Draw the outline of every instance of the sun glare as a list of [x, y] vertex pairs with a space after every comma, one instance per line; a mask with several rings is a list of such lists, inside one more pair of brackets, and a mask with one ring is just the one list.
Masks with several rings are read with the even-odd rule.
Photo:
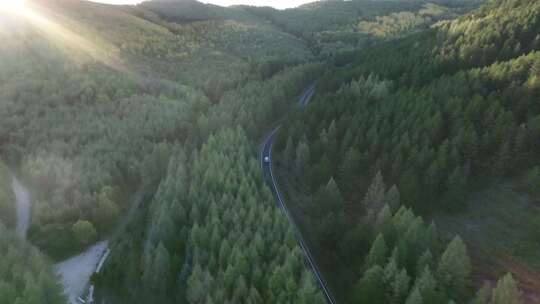
[[0, 0], [0, 12], [5, 12], [19, 14], [23, 12], [25, 7], [25, 0]]

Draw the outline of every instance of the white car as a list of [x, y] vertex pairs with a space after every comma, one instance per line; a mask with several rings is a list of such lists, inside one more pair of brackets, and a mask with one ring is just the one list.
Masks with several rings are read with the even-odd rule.
[[264, 158], [264, 162], [266, 163], [270, 163], [270, 157], [269, 156], [265, 156]]

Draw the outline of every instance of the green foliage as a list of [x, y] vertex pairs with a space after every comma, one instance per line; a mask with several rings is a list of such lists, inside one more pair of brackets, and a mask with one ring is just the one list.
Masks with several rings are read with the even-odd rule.
[[16, 200], [15, 195], [12, 189], [12, 177], [8, 169], [0, 159], [0, 222], [4, 225], [9, 228], [14, 228], [16, 221]]
[[529, 171], [526, 178], [527, 179], [526, 181], [528, 188], [531, 193], [534, 193], [540, 189], [540, 166], [536, 166]]
[[[472, 15], [438, 25], [432, 30], [351, 55], [348, 51], [386, 39], [403, 36], [470, 7], [466, 2], [426, 1], [323, 1], [286, 11], [244, 7], [222, 8], [193, 1], [150, 1], [136, 7], [115, 7], [81, 1], [37, 1], [48, 8], [39, 10], [66, 35], [55, 35], [27, 24], [0, 32], [0, 120], [0, 150], [9, 162], [20, 166], [36, 191], [29, 239], [55, 258], [67, 255], [109, 233], [121, 215], [128, 214], [122, 234], [112, 239], [112, 253], [103, 273], [96, 277], [98, 285], [116, 290], [127, 303], [325, 303], [305, 263], [293, 231], [261, 177], [252, 142], [281, 116], [302, 89], [328, 67], [320, 64], [293, 65], [336, 55], [336, 63], [355, 56], [359, 64], [325, 76], [314, 101], [307, 111], [294, 110], [281, 132], [288, 136], [275, 146], [285, 149], [286, 165], [312, 196], [307, 223], [317, 223], [313, 242], [359, 303], [447, 303], [451, 300], [466, 300], [471, 265], [464, 244], [457, 238], [442, 252], [435, 230], [402, 204], [422, 210], [436, 209], [442, 196], [448, 205], [462, 205], [470, 176], [503, 176], [532, 162], [539, 149], [535, 141], [540, 131], [538, 64], [537, 5], [534, 1], [494, 0]], [[45, 296], [52, 304], [61, 301], [55, 279], [40, 256], [0, 230], [0, 249], [5, 248], [0, 269], [0, 302], [39, 303]], [[515, 293], [515, 284], [505, 277], [492, 299]], [[153, 194], [140, 198], [130, 210], [128, 194], [136, 189], [146, 189]], [[0, 211], [10, 212], [9, 195], [0, 198]], [[65, 36], [74, 37], [76, 43], [66, 43]]]
[[377, 172], [370, 186], [369, 186], [365, 196], [362, 202], [363, 206], [368, 213], [368, 216], [373, 217], [382, 209], [385, 203], [385, 197], [386, 187], [383, 181], [381, 173]]
[[[7, 161], [21, 167], [35, 193], [29, 239], [56, 259], [69, 255], [80, 249], [79, 242], [72, 239], [70, 229], [80, 217], [88, 220], [96, 228], [99, 236], [109, 233], [118, 219], [129, 207], [129, 193], [141, 187], [155, 187], [166, 173], [172, 146], [178, 143], [186, 144], [191, 149], [225, 126], [240, 124], [254, 136], [258, 136], [254, 121], [265, 124], [273, 121], [289, 104], [288, 100], [317, 75], [322, 65], [311, 64], [281, 72], [287, 66], [309, 60], [312, 56], [299, 40], [244, 12], [242, 18], [184, 23], [166, 22], [144, 5], [135, 7], [110, 6], [88, 2], [59, 0], [32, 3], [32, 9], [50, 20], [63, 35], [40, 30], [31, 24], [2, 31], [0, 37], [7, 42], [0, 47], [0, 148]], [[68, 43], [57, 36], [75, 37], [78, 43]], [[7, 218], [11, 211], [1, 212]], [[170, 5], [181, 7], [181, 2]], [[259, 94], [262, 89], [269, 94]]]
[[2, 256], [0, 263], [0, 303], [33, 304], [47, 303], [56, 304], [66, 303], [61, 287], [58, 282], [58, 278], [53, 271], [50, 262], [38, 250], [22, 240], [17, 239], [15, 235], [0, 224], [0, 256]]
[[522, 296], [521, 292], [518, 289], [517, 284], [513, 278], [511, 274], [507, 274], [498, 281], [496, 287], [493, 291], [491, 299], [491, 304], [518, 304], [523, 303]]
[[366, 263], [365, 263], [367, 267], [371, 267], [377, 265], [382, 266], [386, 260], [388, 253], [388, 248], [383, 235], [379, 234], [374, 241], [369, 253], [366, 259]]
[[381, 304], [386, 303], [385, 296], [385, 289], [384, 285], [383, 276], [384, 271], [380, 266], [376, 265], [371, 268], [367, 270], [364, 274], [362, 278], [359, 282], [357, 288], [357, 298], [359, 303], [379, 303]]
[[72, 233], [73, 233], [76, 240], [83, 246], [87, 246], [96, 240], [97, 233], [96, 230], [90, 221], [80, 220], [73, 225], [72, 229]]
[[342, 64], [347, 62], [338, 62], [347, 59], [349, 53], [354, 50], [379, 41], [383, 39], [394, 38], [427, 27], [437, 21], [454, 17], [455, 13], [467, 10], [474, 6], [476, 1], [375, 1], [355, 0], [353, 1], [316, 1], [297, 8], [281, 11], [266, 7], [244, 7], [248, 12], [266, 19], [279, 28], [306, 41], [315, 53], [322, 57], [335, 56], [337, 63]]
[[[327, 73], [319, 83], [318, 94], [304, 113], [294, 112], [287, 120], [292, 142], [307, 141], [311, 152], [308, 167], [313, 167], [310, 189], [316, 189], [331, 176], [344, 176], [336, 179], [345, 199], [356, 202], [370, 184], [366, 177], [380, 171], [386, 178], [387, 184], [395, 184], [401, 189], [401, 202], [423, 212], [444, 209], [454, 210], [463, 208], [472, 180], [486, 181], [510, 175], [537, 162], [533, 154], [538, 153], [536, 119], [540, 112], [537, 101], [540, 93], [535, 83], [540, 54], [534, 46], [534, 35], [530, 33], [539, 18], [528, 16], [529, 12], [536, 16], [539, 10], [530, 10], [538, 5], [536, 1], [494, 1], [502, 6], [513, 5], [512, 13], [519, 21], [500, 31], [500, 36], [495, 36], [497, 44], [504, 43], [513, 35], [529, 48], [507, 55], [497, 46], [495, 54], [485, 61], [451, 57], [447, 48], [461, 48], [466, 38], [457, 38], [443, 24], [433, 29], [398, 41], [368, 48], [358, 53], [357, 61], [350, 67]], [[461, 29], [455, 35], [463, 37], [461, 30], [470, 29], [468, 36], [481, 40], [489, 30], [475, 26], [467, 27], [477, 15], [498, 19], [502, 12], [499, 7], [491, 4], [478, 11], [449, 23], [451, 28]], [[326, 171], [316, 170], [328, 157], [339, 166], [330, 166], [326, 177], [320, 175]], [[336, 127], [334, 144], [326, 144], [324, 135], [332, 124]], [[467, 47], [480, 53], [485, 50], [475, 43]]]
[[446, 185], [446, 189], [445, 198], [447, 202], [446, 204], [448, 209], [452, 210], [463, 208], [465, 203], [466, 197], [466, 190], [467, 182], [465, 174], [463, 168], [457, 167], [448, 178]]
[[466, 291], [470, 284], [471, 264], [467, 251], [466, 246], [459, 236], [456, 236], [449, 244], [442, 256], [437, 269], [437, 273], [441, 283], [457, 297], [462, 296]]
[[[145, 287], [121, 289], [125, 282], [114, 281], [117, 271], [137, 266], [133, 264], [124, 265], [120, 256], [112, 255], [102, 280], [118, 287], [126, 299], [142, 299], [146, 302], [159, 300], [169, 304], [175, 301], [187, 301], [191, 303], [211, 302], [215, 303], [253, 301], [308, 303], [323, 303], [324, 299], [316, 287], [312, 274], [304, 269], [303, 256], [294, 238], [294, 234], [280, 209], [276, 208], [271, 192], [262, 182], [258, 165], [244, 131], [238, 126], [236, 129], [227, 129], [210, 136], [204, 145], [188, 158], [183, 151], [173, 153], [165, 178], [161, 182], [149, 208], [147, 220], [148, 228], [142, 239], [144, 249], [140, 254], [143, 276], [142, 281], [135, 281], [134, 285]], [[117, 244], [117, 252], [130, 242], [127, 236]]]

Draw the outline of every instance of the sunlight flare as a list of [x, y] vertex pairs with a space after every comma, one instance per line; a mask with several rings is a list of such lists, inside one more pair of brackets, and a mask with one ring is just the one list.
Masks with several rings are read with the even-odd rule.
[[0, 12], [6, 13], [17, 14], [22, 14], [25, 10], [25, 0], [0, 0]]
[[[23, 1], [20, 1], [20, 10], [10, 10], [13, 12], [17, 11], [20, 16], [31, 26], [45, 37], [63, 49], [74, 59], [78, 60], [88, 58], [102, 63], [116, 70], [124, 72], [128, 72], [119, 58], [113, 45], [103, 40], [99, 39], [97, 35], [91, 40], [81, 34], [81, 29], [75, 21], [69, 20], [40, 6], [28, 5], [25, 6]], [[71, 30], [78, 27], [77, 31]], [[11, 7], [16, 7], [14, 3]]]

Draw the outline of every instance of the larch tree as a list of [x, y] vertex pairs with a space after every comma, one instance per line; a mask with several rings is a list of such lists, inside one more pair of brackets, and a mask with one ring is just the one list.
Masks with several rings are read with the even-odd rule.
[[467, 249], [465, 244], [459, 236], [456, 236], [449, 244], [441, 257], [438, 266], [437, 273], [440, 281], [452, 295], [459, 297], [463, 296], [469, 286], [470, 282], [471, 264], [470, 259], [467, 253]]
[[491, 304], [520, 304], [524, 303], [522, 299], [522, 294], [519, 290], [516, 282], [510, 273], [498, 280], [497, 285], [493, 291], [491, 299]]
[[379, 234], [373, 243], [368, 255], [366, 259], [366, 266], [371, 267], [375, 265], [379, 265], [380, 266], [384, 265], [389, 251], [388, 247], [382, 234]]

